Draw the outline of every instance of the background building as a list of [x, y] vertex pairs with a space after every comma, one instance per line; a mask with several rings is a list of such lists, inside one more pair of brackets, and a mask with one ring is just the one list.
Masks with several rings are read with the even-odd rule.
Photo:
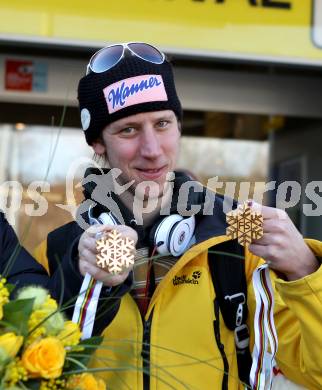
[[[238, 182], [235, 187], [225, 184], [220, 190], [246, 198], [253, 195], [255, 185], [239, 184], [247, 181], [258, 182], [256, 191], [263, 190], [265, 181], [275, 180], [279, 183], [287, 180], [300, 182], [299, 202], [287, 210], [303, 234], [322, 239], [322, 228], [319, 217], [305, 215], [302, 208], [306, 204], [318, 209], [321, 157], [322, 82], [321, 77], [322, 53], [322, 1], [283, 0], [124, 0], [120, 3], [94, 0], [91, 4], [78, 0], [71, 0], [66, 4], [55, 0], [23, 2], [12, 0], [0, 3], [0, 171], [2, 207], [8, 210], [9, 217], [30, 249], [52, 229], [71, 218], [70, 209], [62, 207], [72, 200], [66, 188], [66, 172], [76, 170], [74, 185], [79, 183], [83, 170], [92, 154], [83, 139], [77, 106], [76, 89], [78, 80], [84, 73], [88, 58], [98, 48], [113, 42], [148, 41], [162, 48], [174, 63], [178, 90], [185, 111], [183, 127], [182, 156], [178, 164], [179, 168], [189, 169], [204, 182], [216, 176], [225, 183]], [[278, 192], [269, 190], [264, 199], [268, 204], [284, 206], [293, 200], [291, 191]], [[49, 205], [49, 212], [33, 218], [32, 226], [25, 209], [37, 207], [36, 191], [45, 197]], [[316, 180], [314, 200], [305, 193], [306, 185]], [[51, 188], [37, 186], [35, 182], [46, 179]], [[82, 197], [78, 185], [75, 203]], [[81, 161], [79, 169], [74, 168], [77, 161]], [[276, 201], [276, 195], [285, 198]]]

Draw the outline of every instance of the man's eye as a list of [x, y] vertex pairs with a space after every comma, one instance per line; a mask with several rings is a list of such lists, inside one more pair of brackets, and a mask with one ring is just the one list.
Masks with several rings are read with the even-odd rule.
[[129, 128], [125, 128], [120, 131], [120, 133], [126, 135], [130, 135], [134, 134], [135, 130], [135, 128], [131, 127], [127, 127]]
[[164, 128], [168, 125], [169, 121], [165, 120], [162, 120], [158, 122], [158, 127], [163, 128]]

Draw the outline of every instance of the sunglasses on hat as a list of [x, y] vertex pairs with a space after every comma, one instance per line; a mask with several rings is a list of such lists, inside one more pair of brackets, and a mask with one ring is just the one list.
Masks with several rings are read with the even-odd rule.
[[96, 52], [91, 58], [87, 66], [86, 71], [86, 75], [92, 72], [97, 73], [101, 73], [106, 71], [112, 68], [120, 62], [125, 55], [126, 49], [131, 54], [145, 61], [155, 64], [162, 64], [165, 60], [165, 55], [160, 50], [153, 46], [149, 44], [141, 42], [131, 42], [129, 43], [123, 43], [111, 45], [103, 48]]

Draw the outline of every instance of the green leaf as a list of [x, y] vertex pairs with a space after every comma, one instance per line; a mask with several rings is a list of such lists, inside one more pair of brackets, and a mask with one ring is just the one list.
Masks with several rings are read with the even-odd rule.
[[23, 385], [24, 383], [26, 389], [31, 390], [39, 390], [40, 386], [40, 380], [28, 380], [27, 382], [23, 382]]
[[[88, 339], [84, 340], [83, 340], [77, 345], [82, 346], [85, 348], [81, 351], [73, 351], [73, 357], [79, 361], [81, 363], [86, 366], [87, 366], [91, 357], [97, 348], [101, 343], [104, 337], [100, 336], [95, 336]], [[82, 356], [78, 356], [78, 354], [80, 355]]]
[[4, 317], [5, 321], [9, 323], [16, 328], [19, 334], [26, 336], [28, 333], [28, 320], [32, 312], [33, 305], [34, 299], [27, 299], [15, 300], [11, 301], [3, 306]]
[[12, 291], [17, 287], [13, 284], [6, 283], [5, 286], [9, 293], [10, 293], [11, 295]]
[[103, 336], [93, 336], [93, 337], [83, 340], [80, 341], [78, 345], [93, 346], [98, 346], [102, 343], [103, 339]]

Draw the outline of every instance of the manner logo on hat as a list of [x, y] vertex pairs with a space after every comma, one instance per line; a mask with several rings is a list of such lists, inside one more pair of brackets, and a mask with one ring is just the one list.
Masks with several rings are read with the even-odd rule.
[[163, 80], [161, 75], [145, 75], [128, 78], [110, 85], [103, 90], [105, 97], [109, 113], [113, 113], [127, 107], [141, 103], [157, 101], [167, 101], [168, 99]]

